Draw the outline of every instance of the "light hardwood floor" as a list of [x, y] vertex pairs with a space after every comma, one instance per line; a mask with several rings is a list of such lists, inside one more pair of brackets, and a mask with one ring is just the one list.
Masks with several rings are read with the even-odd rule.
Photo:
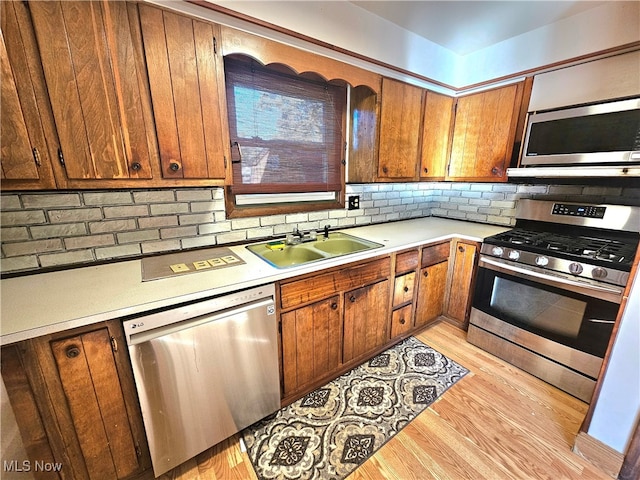
[[[403, 479], [491, 479], [611, 479], [570, 450], [587, 409], [586, 404], [483, 351], [466, 342], [466, 333], [445, 322], [440, 322], [417, 335], [419, 339], [468, 369], [470, 373], [441, 397], [348, 477], [350, 480]], [[160, 478], [182, 480], [227, 480], [256, 478], [248, 457], [239, 450], [238, 437], [234, 436]]]

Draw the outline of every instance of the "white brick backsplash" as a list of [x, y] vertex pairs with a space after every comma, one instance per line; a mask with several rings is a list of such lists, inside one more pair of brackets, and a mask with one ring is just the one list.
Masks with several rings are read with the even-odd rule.
[[4, 242], [29, 240], [29, 230], [25, 227], [3, 227], [0, 232], [0, 239]]
[[19, 211], [1, 212], [0, 217], [0, 223], [4, 226], [13, 226], [39, 224], [46, 223], [44, 211], [40, 210], [27, 210], [25, 211]]
[[89, 206], [102, 206], [111, 205], [128, 204], [132, 203], [132, 197], [131, 192], [120, 191], [112, 192], [108, 191], [106, 192], [88, 192], [83, 194], [84, 205]]
[[489, 183], [420, 182], [420, 183], [347, 184], [347, 195], [360, 195], [361, 208], [357, 210], [338, 209], [296, 214], [284, 214], [228, 220], [224, 210], [224, 189], [217, 187], [77, 192], [17, 192], [3, 193], [0, 198], [2, 229], [2, 272], [34, 271], [49, 266], [84, 264], [115, 258], [129, 258], [147, 254], [231, 243], [275, 236], [281, 238], [297, 226], [302, 230], [321, 230], [326, 224], [338, 228], [433, 215], [508, 226], [514, 224], [515, 206], [519, 198], [550, 198], [566, 201], [602, 201], [640, 205], [640, 188], [630, 188], [569, 185], [540, 185]]
[[61, 194], [58, 193], [54, 194], [38, 194], [22, 195], [22, 202], [25, 208], [30, 208], [73, 207], [77, 207], [81, 206], [80, 198], [80, 194]]
[[149, 191], [133, 192], [134, 203], [152, 203], [171, 202], [175, 202], [175, 195], [173, 191], [169, 190], [161, 190], [157, 191]]
[[39, 257], [42, 267], [49, 267], [65, 265], [80, 264], [94, 261], [93, 253], [89, 250], [79, 250], [75, 251], [54, 254], [40, 255]]
[[38, 257], [34, 255], [30, 256], [25, 256], [6, 258], [2, 258], [0, 261], [0, 271], [5, 272], [15, 272], [27, 270], [37, 269], [39, 266], [38, 261]]
[[[132, 230], [136, 230], [136, 223], [134, 219], [123, 219], [119, 220], [105, 220], [101, 222], [89, 222], [89, 231], [93, 234], [99, 233], [114, 232]], [[32, 232], [35, 227], [32, 227]]]
[[7, 257], [28, 255], [54, 251], [63, 250], [62, 239], [45, 239], [43, 240], [38, 240], [26, 242], [10, 243], [6, 243], [2, 245], [2, 250]]
[[115, 245], [115, 240], [113, 234], [103, 234], [101, 235], [96, 235], [77, 237], [65, 238], [64, 240], [65, 250], [86, 249], [100, 246]]
[[125, 257], [130, 257], [135, 256], [141, 254], [141, 246], [138, 244], [132, 244], [128, 245], [122, 245], [110, 247], [99, 248], [95, 249], [95, 255], [98, 260], [105, 259]]
[[85, 223], [74, 223], [70, 224], [60, 224], [52, 225], [34, 226], [30, 227], [31, 236], [35, 239], [52, 238], [78, 236], [87, 234], [87, 231]]

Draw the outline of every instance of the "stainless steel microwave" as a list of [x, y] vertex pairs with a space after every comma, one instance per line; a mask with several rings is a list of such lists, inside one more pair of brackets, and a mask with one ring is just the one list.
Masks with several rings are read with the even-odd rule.
[[520, 166], [524, 167], [535, 166], [552, 166], [559, 167], [595, 165], [622, 166], [640, 165], [640, 98], [628, 99], [550, 111], [530, 113], [528, 117]]

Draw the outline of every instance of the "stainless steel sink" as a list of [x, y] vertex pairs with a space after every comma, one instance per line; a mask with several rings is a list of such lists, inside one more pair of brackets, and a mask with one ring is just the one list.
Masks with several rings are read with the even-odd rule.
[[277, 268], [285, 268], [349, 254], [381, 247], [381, 244], [340, 232], [332, 232], [327, 239], [322, 236], [313, 241], [291, 245], [287, 245], [280, 249], [273, 246], [273, 242], [265, 242], [245, 247], [261, 258]]

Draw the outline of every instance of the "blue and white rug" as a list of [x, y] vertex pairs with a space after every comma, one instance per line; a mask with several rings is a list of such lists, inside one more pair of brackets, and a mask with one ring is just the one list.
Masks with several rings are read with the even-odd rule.
[[258, 479], [343, 479], [354, 470], [469, 371], [412, 336], [263, 420], [244, 430], [243, 437]]

